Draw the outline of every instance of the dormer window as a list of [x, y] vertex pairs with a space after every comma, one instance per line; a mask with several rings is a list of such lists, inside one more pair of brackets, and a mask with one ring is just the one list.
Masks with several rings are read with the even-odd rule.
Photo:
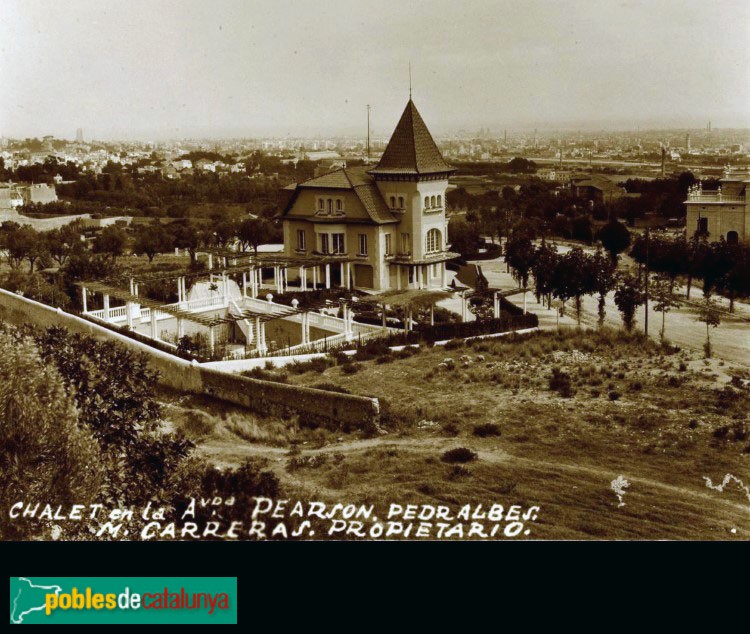
[[320, 211], [324, 211], [325, 207], [325, 203], [323, 199], [321, 198], [322, 199], [318, 199], [318, 210]]
[[435, 196], [432, 196], [431, 199], [431, 208], [435, 208], [436, 206], [436, 200]]
[[400, 196], [398, 199], [398, 209], [404, 210], [404, 198]]
[[425, 209], [429, 209], [430, 207], [430, 200], [428, 196], [426, 196], [424, 200], [424, 205]]
[[333, 213], [333, 201], [332, 199], [328, 199], [327, 202], [328, 213], [331, 214]]
[[341, 199], [337, 199], [336, 202], [336, 211], [338, 212], [342, 212], [342, 201]]
[[437, 205], [439, 208], [442, 207], [442, 197], [443, 196], [439, 195], [437, 197]]
[[390, 205], [392, 209], [395, 209], [396, 207], [396, 200], [395, 196], [391, 196], [390, 199]]

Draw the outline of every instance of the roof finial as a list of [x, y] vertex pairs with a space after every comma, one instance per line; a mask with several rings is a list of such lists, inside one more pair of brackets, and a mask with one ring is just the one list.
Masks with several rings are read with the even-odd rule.
[[411, 63], [409, 60], [409, 96], [410, 102], [412, 99], [412, 80], [411, 67]]

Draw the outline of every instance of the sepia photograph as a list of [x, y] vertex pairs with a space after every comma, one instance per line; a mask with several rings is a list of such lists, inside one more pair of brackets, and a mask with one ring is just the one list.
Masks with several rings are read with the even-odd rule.
[[[171, 542], [251, 542], [745, 541], [750, 539], [750, 57], [750, 5], [744, 0], [380, 0], [1, 0], [0, 22], [0, 542], [142, 542]], [[207, 595], [198, 577], [191, 587], [142, 585], [140, 596], [118, 587], [126, 598], [188, 610], [191, 602], [229, 622], [237, 580], [214, 584]], [[11, 599], [42, 602], [12, 607], [11, 622], [42, 622], [82, 596], [43, 578], [13, 578]]]

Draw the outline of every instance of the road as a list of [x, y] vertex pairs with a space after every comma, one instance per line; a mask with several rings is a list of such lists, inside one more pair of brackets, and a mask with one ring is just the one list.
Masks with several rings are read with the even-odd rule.
[[[727, 312], [723, 314], [721, 324], [716, 328], [711, 328], [711, 341], [714, 357], [750, 368], [750, 303], [735, 302], [735, 314], [728, 314], [729, 301], [717, 296], [719, 303]], [[701, 351], [706, 340], [706, 325], [698, 320], [695, 306], [683, 304], [678, 308], [673, 308], [665, 317], [665, 334], [667, 339], [678, 346]], [[506, 272], [506, 266], [502, 258], [479, 263], [491, 287], [506, 290], [519, 287], [511, 274]], [[527, 310], [538, 314], [541, 329], [554, 329], [558, 327], [556, 310], [550, 310], [538, 303], [532, 293], [527, 293]], [[587, 296], [583, 298], [581, 324], [587, 326], [597, 326], [598, 297]], [[606, 299], [606, 311], [605, 324], [618, 328], [622, 326], [621, 318], [614, 301], [614, 293], [609, 293]], [[663, 314], [653, 311], [653, 302], [649, 301], [649, 335], [658, 339]], [[564, 327], [577, 325], [573, 300], [566, 303], [566, 316], [559, 318], [559, 326]], [[643, 332], [645, 307], [641, 307], [637, 314], [636, 330]], [[702, 295], [700, 289], [693, 288], [690, 301], [700, 302]], [[520, 307], [524, 301], [521, 294], [507, 298]], [[679, 297], [685, 298], [687, 287], [681, 285], [676, 292]], [[571, 247], [562, 246], [557, 250], [561, 253], [569, 251]]]

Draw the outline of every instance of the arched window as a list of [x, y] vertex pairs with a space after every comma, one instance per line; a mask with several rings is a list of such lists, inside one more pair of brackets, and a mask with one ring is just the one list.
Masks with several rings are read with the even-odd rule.
[[396, 202], [396, 198], [393, 196], [391, 196], [390, 199], [390, 205], [392, 209], [395, 208]]
[[342, 210], [342, 201], [341, 199], [337, 199], [336, 202], [336, 210], [339, 212], [343, 211]]
[[436, 206], [436, 200], [435, 196], [432, 196], [431, 199], [431, 208], [435, 208]]
[[428, 196], [426, 196], [424, 200], [424, 205], [425, 209], [429, 209], [430, 207], [430, 200]]
[[327, 202], [328, 212], [330, 215], [333, 211], [333, 201], [332, 199], [328, 199]]
[[427, 232], [426, 241], [426, 253], [433, 253], [440, 252], [442, 248], [441, 234], [439, 229], [431, 229]]
[[437, 197], [437, 205], [439, 208], [442, 207], [442, 197], [443, 196], [439, 195]]
[[320, 211], [323, 211], [325, 206], [324, 200], [322, 199], [318, 199], [318, 207]]
[[404, 198], [400, 196], [398, 199], [398, 209], [404, 209]]
[[739, 236], [737, 231], [729, 231], [726, 236], [726, 242], [729, 244], [737, 244], [739, 240]]

